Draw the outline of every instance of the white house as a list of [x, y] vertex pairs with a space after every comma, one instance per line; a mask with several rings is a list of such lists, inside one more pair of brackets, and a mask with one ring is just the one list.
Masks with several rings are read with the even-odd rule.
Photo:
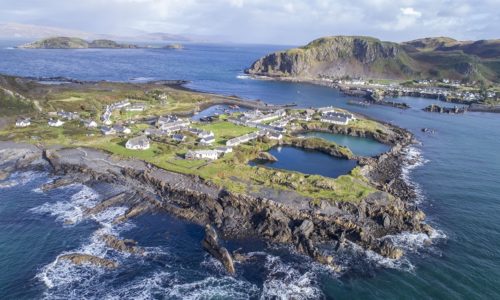
[[85, 127], [88, 128], [97, 128], [98, 124], [95, 121], [91, 120], [87, 120], [83, 121]]
[[103, 135], [112, 135], [116, 134], [116, 130], [112, 127], [105, 126], [101, 127], [101, 131]]
[[233, 151], [232, 147], [222, 146], [223, 147], [219, 147], [214, 150], [218, 152], [220, 153], [223, 154], [231, 153]]
[[136, 150], [145, 150], [150, 148], [150, 143], [149, 139], [145, 136], [141, 136], [133, 138], [132, 138], [127, 141], [126, 145], [125, 145], [127, 149]]
[[185, 158], [186, 159], [201, 159], [214, 160], [218, 159], [219, 155], [219, 152], [215, 150], [191, 150], [186, 153]]
[[27, 127], [31, 125], [31, 122], [29, 118], [22, 118], [24, 119], [20, 119], [16, 120], [16, 127]]
[[54, 120], [55, 119], [51, 119], [48, 121], [48, 125], [52, 127], [59, 127], [63, 125], [65, 123], [63, 122], [58, 119]]
[[135, 103], [125, 108], [126, 111], [137, 112], [141, 112], [145, 110], [146, 108], [146, 104], [142, 103]]
[[173, 140], [178, 142], [182, 142], [185, 141], [186, 137], [185, 135], [181, 134], [174, 134], [172, 137]]
[[215, 141], [215, 137], [212, 135], [213, 136], [209, 136], [205, 138], [203, 138], [200, 140], [200, 144], [205, 145], [210, 145], [214, 143]]
[[322, 122], [339, 125], [347, 125], [349, 122], [351, 120], [346, 117], [331, 115], [326, 115], [321, 118], [321, 122]]
[[214, 136], [214, 134], [211, 130], [210, 132], [206, 131], [202, 131], [198, 133], [198, 137], [202, 139], [211, 138], [215, 137]]
[[126, 134], [130, 134], [131, 133], [131, 129], [127, 127], [120, 125], [117, 125], [113, 126], [113, 129], [118, 133]]
[[269, 139], [276, 140], [280, 140], [284, 137], [283, 136], [281, 133], [277, 132], [270, 131], [267, 135]]

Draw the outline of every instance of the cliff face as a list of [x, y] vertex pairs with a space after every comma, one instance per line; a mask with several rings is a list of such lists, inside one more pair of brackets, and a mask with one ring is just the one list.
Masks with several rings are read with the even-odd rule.
[[97, 48], [112, 48], [116, 49], [121, 48], [138, 48], [136, 45], [120, 44], [114, 41], [101, 39], [102, 40], [96, 40], [89, 42], [79, 38], [69, 37], [55, 37], [45, 39], [19, 46], [19, 48], [34, 49], [74, 49]]
[[246, 71], [250, 74], [274, 76], [285, 76], [308, 77], [328, 76], [339, 77], [347, 75], [355, 77], [391, 77], [407, 76], [414, 73], [413, 62], [398, 44], [387, 42], [382, 42], [376, 39], [364, 37], [340, 37], [322, 38], [314, 41], [303, 47], [274, 53], [258, 60]]
[[382, 41], [368, 37], [346, 36], [334, 36], [315, 40], [305, 46], [273, 53], [266, 56], [256, 61], [245, 72], [252, 75], [261, 75], [275, 77], [291, 77], [299, 79], [315, 79], [323, 77], [339, 78], [344, 76], [381, 79], [410, 79], [436, 77], [445, 77], [453, 79], [486, 79], [492, 81], [499, 81], [499, 71], [495, 68], [491, 68], [493, 60], [500, 62], [500, 43], [496, 41], [461, 42], [448, 38], [430, 38], [412, 41], [400, 44]]

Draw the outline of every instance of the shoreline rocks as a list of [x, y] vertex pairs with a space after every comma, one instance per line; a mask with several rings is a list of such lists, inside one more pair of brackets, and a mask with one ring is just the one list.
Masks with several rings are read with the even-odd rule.
[[[411, 190], [400, 177], [403, 160], [401, 150], [412, 141], [412, 135], [394, 127], [394, 136], [379, 136], [388, 141], [394, 141], [393, 148], [390, 152], [373, 159], [367, 159], [361, 171], [381, 190], [359, 203], [338, 202], [330, 198], [325, 205], [311, 207], [308, 200], [299, 197], [270, 199], [249, 193], [248, 195], [234, 194], [204, 181], [195, 176], [176, 173], [157, 168], [137, 160], [119, 160], [101, 151], [86, 148], [64, 149], [44, 151], [44, 156], [56, 174], [70, 176], [77, 174], [88, 176], [94, 182], [104, 181], [128, 187], [131, 191], [124, 195], [115, 195], [85, 213], [96, 213], [110, 206], [127, 205], [129, 210], [115, 221], [119, 222], [146, 212], [165, 212], [186, 220], [199, 224], [213, 224], [221, 234], [228, 238], [258, 237], [273, 243], [292, 244], [299, 251], [322, 263], [335, 267], [335, 263], [331, 256], [319, 251], [319, 246], [328, 243], [335, 245], [348, 241], [387, 257], [399, 257], [397, 247], [391, 248], [391, 242], [380, 243], [385, 236], [406, 231], [413, 232], [428, 232], [432, 230], [422, 222], [425, 216], [411, 201]], [[214, 249], [219, 249], [212, 231], [208, 230], [207, 245]], [[228, 261], [229, 256], [224, 252], [214, 251], [219, 257]], [[36, 148], [33, 153], [41, 157], [42, 150]], [[2, 145], [0, 141], [0, 158], [3, 158]]]

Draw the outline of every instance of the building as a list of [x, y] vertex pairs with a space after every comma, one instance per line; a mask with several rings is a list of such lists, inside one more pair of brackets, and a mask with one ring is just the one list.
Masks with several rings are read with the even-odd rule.
[[95, 121], [91, 120], [84, 120], [83, 123], [86, 128], [97, 128], [98, 125]]
[[112, 127], [105, 126], [101, 127], [101, 133], [104, 135], [112, 135], [116, 134], [116, 130]]
[[218, 152], [221, 154], [225, 154], [230, 153], [233, 151], [232, 147], [222, 146], [223, 147], [219, 147], [214, 150]]
[[16, 127], [27, 127], [31, 125], [31, 122], [29, 118], [24, 118], [16, 120]]
[[209, 131], [203, 131], [202, 129], [202, 131], [198, 133], [198, 137], [202, 139], [213, 138], [214, 138], [215, 135], [214, 134], [212, 131], [208, 132]]
[[164, 131], [156, 128], [148, 128], [144, 130], [144, 134], [148, 136], [162, 136], [166, 134]]
[[145, 136], [141, 136], [133, 138], [132, 138], [127, 141], [126, 145], [125, 145], [127, 149], [136, 150], [146, 150], [150, 148], [150, 143], [149, 139]]
[[209, 136], [205, 138], [203, 138], [200, 140], [200, 144], [205, 145], [210, 145], [214, 143], [215, 141], [215, 137], [212, 135], [213, 136]]
[[162, 130], [169, 133], [178, 131], [186, 129], [190, 124], [189, 120], [178, 119], [178, 120], [167, 123], [163, 122], [159, 123], [157, 121], [157, 127]]
[[69, 112], [61, 111], [56, 114], [60, 117], [60, 118], [68, 120], [75, 120], [79, 118], [79, 117], [78, 113]]
[[349, 123], [350, 119], [346, 117], [342, 116], [330, 115], [326, 115], [321, 118], [321, 122], [339, 125], [346, 125]]
[[318, 112], [322, 114], [330, 113], [331, 112], [335, 112], [336, 110], [333, 106], [330, 106], [326, 107], [318, 108], [317, 111]]
[[181, 134], [174, 134], [172, 137], [173, 140], [178, 142], [182, 142], [185, 141], [186, 137], [185, 135]]
[[278, 132], [271, 131], [267, 133], [267, 137], [272, 140], [282, 140], [283, 136], [282, 134]]
[[155, 123], [156, 127], [161, 127], [165, 124], [167, 124], [175, 122], [179, 120], [180, 119], [176, 116], [172, 115], [170, 115], [163, 117], [164, 116], [159, 117]]
[[126, 111], [137, 112], [141, 112], [145, 110], [146, 110], [146, 104], [142, 103], [135, 103], [125, 108]]
[[226, 142], [226, 146], [232, 147], [240, 145], [240, 144], [248, 142], [266, 134], [266, 132], [262, 130], [258, 132], [249, 133], [242, 136], [231, 139]]
[[113, 125], [113, 129], [118, 133], [125, 134], [130, 134], [131, 132], [130, 128], [120, 125], [116, 125], [114, 127]]
[[215, 160], [219, 158], [219, 152], [215, 150], [189, 150], [185, 155], [185, 159], [193, 160], [194, 159], [198, 159]]
[[63, 122], [58, 119], [54, 120], [55, 119], [51, 119], [48, 121], [48, 125], [52, 127], [59, 127], [63, 125], [65, 123]]

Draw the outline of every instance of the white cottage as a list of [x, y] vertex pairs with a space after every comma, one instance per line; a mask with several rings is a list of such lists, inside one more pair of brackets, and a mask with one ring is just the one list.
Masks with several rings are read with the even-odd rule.
[[63, 122], [58, 119], [54, 120], [55, 119], [51, 119], [48, 121], [48, 125], [52, 127], [59, 127], [63, 125], [65, 123]]
[[22, 118], [24, 119], [20, 119], [16, 120], [16, 127], [27, 127], [31, 125], [31, 122], [29, 118]]
[[219, 152], [215, 150], [191, 150], [186, 153], [185, 158], [190, 160], [197, 159], [216, 160], [219, 156]]
[[132, 138], [127, 141], [126, 145], [125, 145], [127, 149], [134, 150], [146, 150], [150, 148], [150, 143], [149, 139], [145, 136], [141, 136], [133, 138]]

